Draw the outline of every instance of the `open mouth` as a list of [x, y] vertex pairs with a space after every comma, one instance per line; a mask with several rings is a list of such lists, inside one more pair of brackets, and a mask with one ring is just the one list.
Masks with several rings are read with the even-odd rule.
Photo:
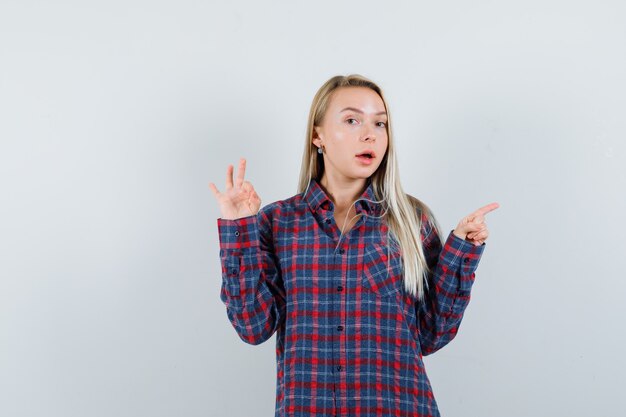
[[369, 159], [373, 159], [375, 156], [376, 155], [372, 152], [374, 151], [366, 151], [356, 155], [356, 157], [361, 158]]
[[367, 151], [359, 153], [355, 156], [357, 160], [358, 161], [362, 164], [368, 165], [372, 163], [375, 157], [375, 155], [373, 151]]

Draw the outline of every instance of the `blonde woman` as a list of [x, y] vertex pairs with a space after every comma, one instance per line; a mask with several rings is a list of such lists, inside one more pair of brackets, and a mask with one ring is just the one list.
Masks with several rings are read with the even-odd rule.
[[381, 89], [369, 79], [356, 74], [330, 78], [316, 93], [311, 107], [297, 195], [263, 206], [252, 184], [245, 179], [246, 160], [242, 158], [234, 181], [232, 164], [227, 167], [225, 191], [220, 192], [213, 183], [208, 184], [219, 204], [221, 215], [217, 220], [223, 278], [220, 296], [232, 325], [242, 340], [255, 345], [264, 342], [276, 332], [277, 379], [275, 416], [440, 416], [422, 358], [444, 347], [455, 337], [469, 300], [475, 273], [489, 235], [484, 216], [499, 206], [494, 202], [467, 215], [444, 239], [433, 213], [422, 201], [405, 193], [401, 187], [388, 107]]

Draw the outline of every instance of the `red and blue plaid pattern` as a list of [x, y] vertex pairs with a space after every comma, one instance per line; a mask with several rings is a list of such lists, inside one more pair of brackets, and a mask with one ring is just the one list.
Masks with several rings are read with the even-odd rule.
[[[475, 246], [450, 232], [444, 244], [423, 213], [421, 236], [427, 261], [433, 272], [429, 276], [425, 302], [419, 302], [403, 290], [402, 259], [388, 228], [380, 218], [382, 205], [360, 200], [355, 204], [356, 212], [362, 214], [353, 228], [339, 240], [340, 233], [333, 216], [333, 203], [316, 180], [312, 180], [306, 192], [265, 206], [256, 215], [233, 220], [217, 219], [223, 278], [220, 297], [227, 308], [227, 315], [242, 341], [255, 345], [266, 341], [276, 332], [277, 383], [275, 417], [346, 416], [358, 417], [391, 416], [440, 416], [422, 358], [442, 348], [455, 337], [469, 300], [476, 269], [485, 246]], [[372, 185], [360, 197], [375, 200]]]

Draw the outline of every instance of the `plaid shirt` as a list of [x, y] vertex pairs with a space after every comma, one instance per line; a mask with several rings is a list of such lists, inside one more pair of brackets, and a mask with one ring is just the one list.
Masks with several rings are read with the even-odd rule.
[[[350, 416], [355, 417], [394, 416], [440, 416], [422, 357], [442, 348], [454, 338], [470, 299], [470, 291], [485, 244], [477, 247], [450, 232], [443, 246], [436, 231], [422, 214], [421, 236], [427, 261], [434, 272], [429, 275], [429, 289], [423, 303], [406, 293], [402, 283], [402, 262], [399, 252], [389, 253], [388, 227], [376, 216], [382, 214], [380, 205], [360, 200], [355, 204], [356, 214], [362, 214], [353, 228], [339, 240], [340, 232], [333, 216], [333, 203], [315, 179], [306, 192], [265, 206], [255, 215], [233, 220], [217, 219], [222, 273], [221, 299], [227, 308], [227, 316], [242, 341], [255, 345], [264, 342], [276, 332], [277, 381], [275, 417], [310, 416]], [[373, 187], [370, 183], [361, 197], [374, 199]]]

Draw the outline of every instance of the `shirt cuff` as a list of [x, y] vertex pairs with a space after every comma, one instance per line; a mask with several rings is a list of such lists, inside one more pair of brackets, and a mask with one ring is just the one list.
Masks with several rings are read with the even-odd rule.
[[218, 218], [217, 221], [220, 245], [221, 249], [245, 249], [259, 246], [259, 241], [258, 224], [256, 215], [249, 216], [237, 219], [228, 219]]
[[449, 235], [445, 244], [443, 260], [446, 265], [454, 271], [460, 271], [461, 279], [461, 290], [469, 290], [473, 280], [467, 278], [473, 274], [477, 268], [481, 257], [486, 245], [484, 241], [479, 247], [470, 242], [455, 235], [452, 230]]

